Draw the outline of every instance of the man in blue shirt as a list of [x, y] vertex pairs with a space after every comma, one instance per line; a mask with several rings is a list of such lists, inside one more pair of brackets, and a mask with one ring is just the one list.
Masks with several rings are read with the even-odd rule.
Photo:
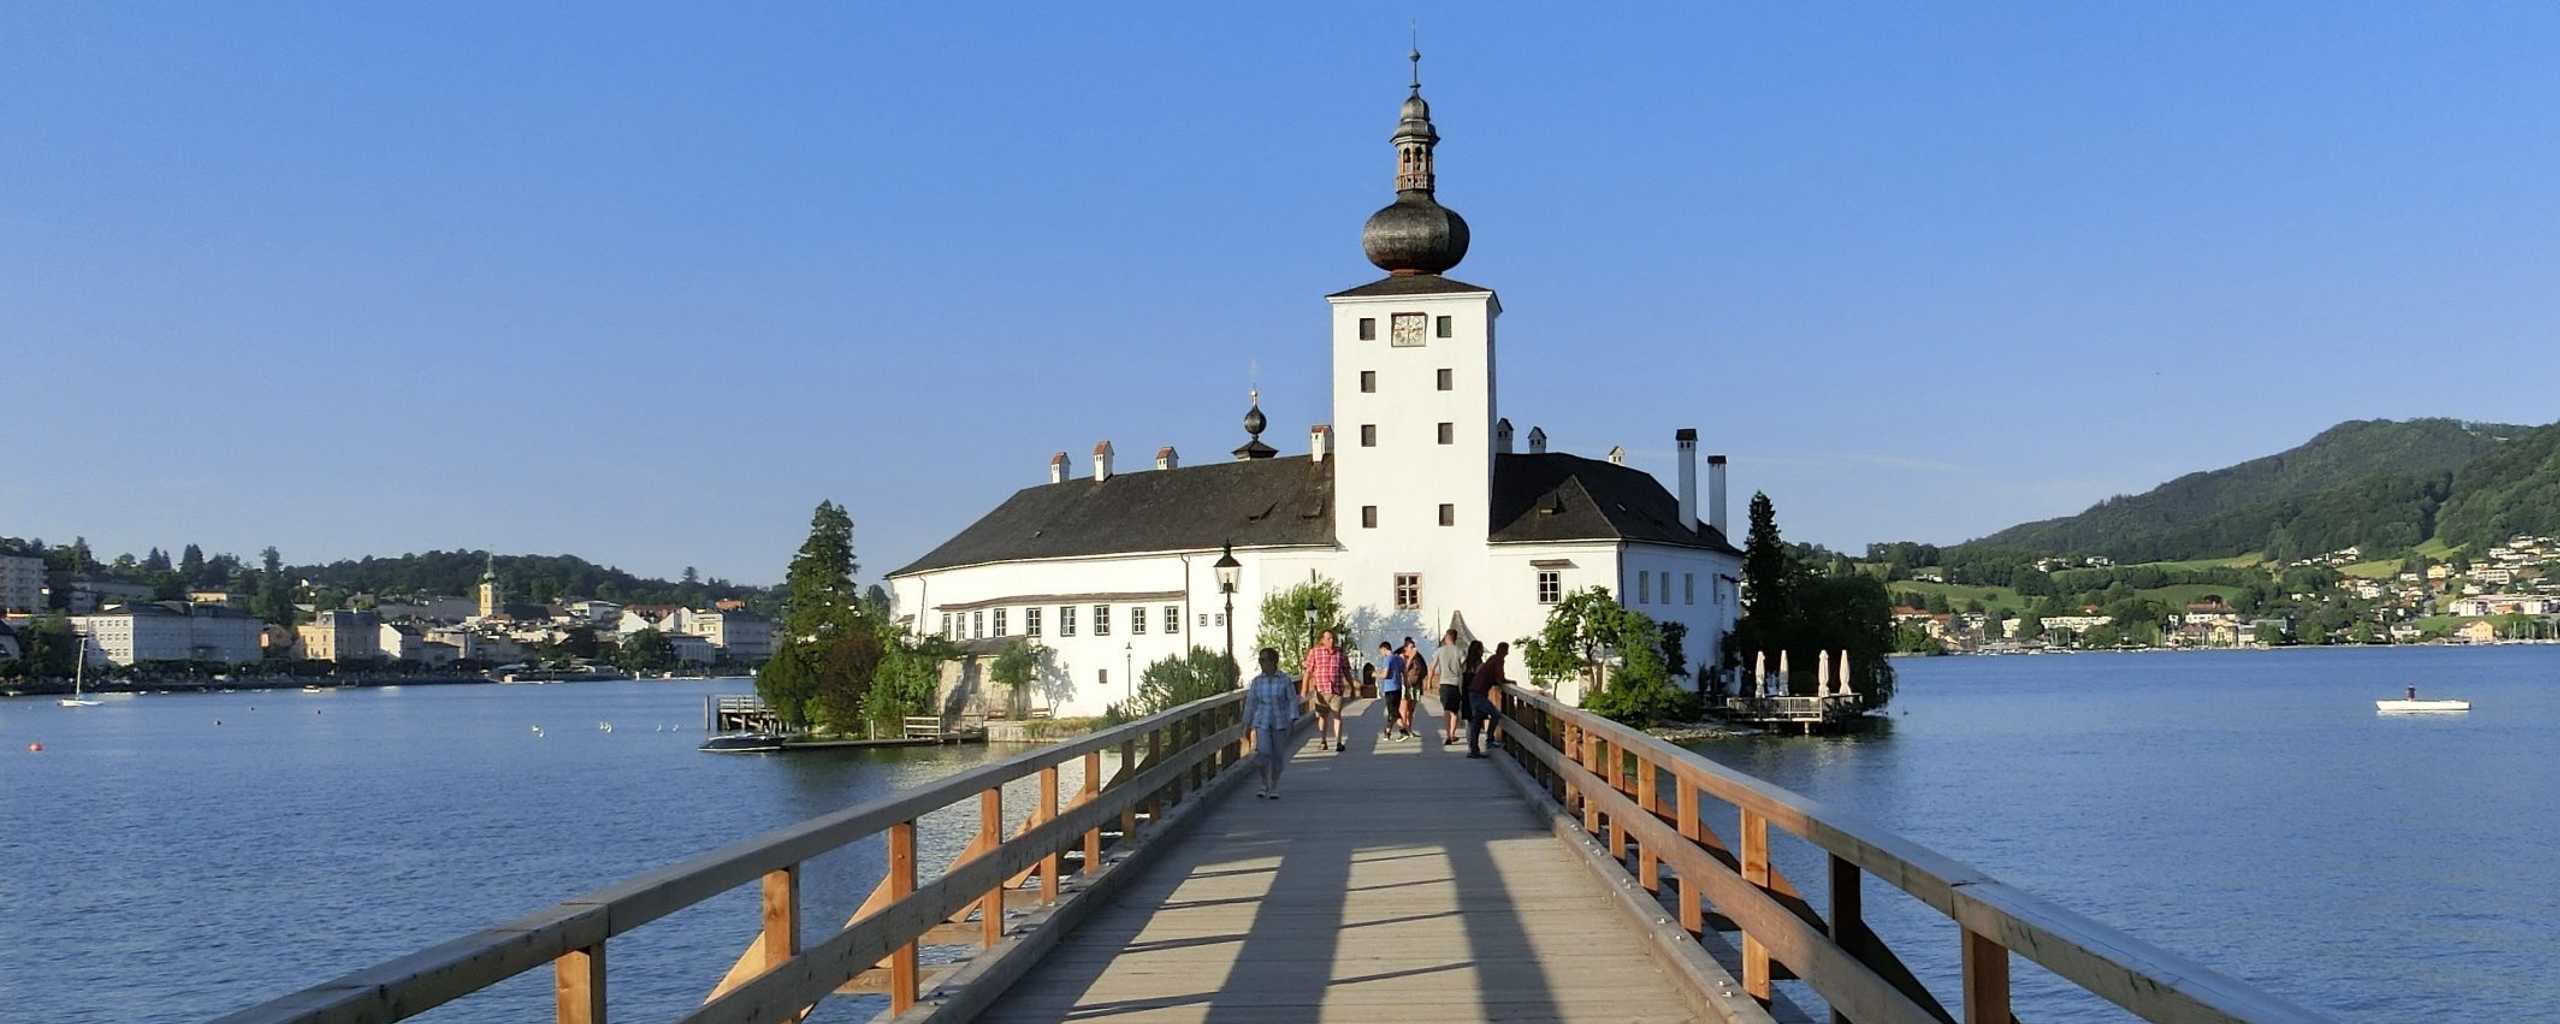
[[1380, 701], [1385, 711], [1385, 726], [1381, 735], [1383, 740], [1396, 740], [1401, 714], [1403, 694], [1403, 656], [1394, 650], [1389, 641], [1381, 640], [1378, 645], [1379, 658], [1385, 669], [1379, 684]]

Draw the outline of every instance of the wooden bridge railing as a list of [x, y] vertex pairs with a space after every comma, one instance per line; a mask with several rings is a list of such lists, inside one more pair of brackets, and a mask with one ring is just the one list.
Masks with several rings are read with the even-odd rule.
[[[681, 1019], [688, 1023], [798, 1021], [820, 1000], [882, 963], [893, 1014], [915, 1006], [920, 992], [919, 942], [977, 908], [979, 941], [990, 949], [1004, 939], [1007, 889], [1036, 874], [1043, 904], [1060, 897], [1064, 855], [1074, 853], [1085, 876], [1104, 869], [1105, 832], [1115, 829], [1123, 843], [1163, 820], [1166, 807], [1244, 760], [1249, 740], [1241, 725], [1242, 693], [1205, 699], [1075, 740], [963, 772], [924, 787], [772, 831], [556, 905], [526, 917], [385, 962], [220, 1019], [219, 1024], [330, 1024], [401, 1020], [550, 963], [554, 971], [555, 1019], [563, 1024], [604, 1023], [607, 940], [752, 882], [761, 898], [752, 943], [704, 1004]], [[886, 837], [888, 874], [845, 927], [811, 946], [801, 944], [799, 880], [804, 861], [875, 836]], [[917, 821], [929, 813], [974, 799], [980, 812], [980, 832], [955, 863], [937, 877], [918, 876]], [[1015, 836], [1001, 837], [1003, 785], [1035, 774], [1040, 780], [1039, 808]], [[1081, 791], [1064, 808], [1059, 805], [1059, 766], [1080, 759], [1085, 776]], [[1103, 783], [1102, 752], [1118, 748], [1121, 770]]]
[[[1965, 1024], [2014, 1024], [2009, 997], [2009, 957], [2013, 952], [2149, 1021], [2309, 1023], [2323, 1019], [2216, 972], [1995, 880], [1988, 875], [1823, 804], [1740, 773], [1643, 732], [1567, 706], [1536, 692], [1508, 686], [1501, 691], [1504, 741], [1530, 777], [1583, 826], [1650, 893], [1674, 884], [1679, 925], [1702, 939], [1711, 927], [1741, 933], [1742, 988], [1768, 1005], [1774, 979], [1799, 977], [1828, 1002], [1834, 1024], [1952, 1024], [1955, 1019], [1866, 923], [1861, 915], [1863, 877], [1878, 877], [1959, 925], [1961, 1007]], [[1817, 912], [1770, 857], [1771, 826], [1818, 847], [1827, 856], [1828, 915]], [[1735, 809], [1733, 841], [1706, 820], [1707, 799]]]

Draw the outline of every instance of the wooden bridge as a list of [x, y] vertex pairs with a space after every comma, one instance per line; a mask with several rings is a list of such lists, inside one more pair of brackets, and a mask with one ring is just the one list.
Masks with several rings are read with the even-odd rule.
[[[740, 887], [756, 886], [761, 916], [739, 922], [745, 951], [685, 1023], [798, 1021], [838, 993], [886, 991], [890, 1021], [1517, 1021], [1828, 1020], [1864, 1024], [2015, 1024], [2009, 979], [2013, 956], [2152, 1022], [2312, 1022], [2320, 1017], [2080, 916], [1837, 811], [1529, 691], [1503, 691], [1505, 750], [1482, 762], [1436, 740], [1387, 741], [1359, 702], [1345, 749], [1322, 753], [1296, 735], [1278, 803], [1256, 799], [1239, 694], [1223, 695], [775, 831], [223, 1018], [231, 1024], [397, 1021], [548, 964], [560, 1023], [606, 1021], [610, 939]], [[888, 876], [842, 929], [802, 923], [800, 868], [810, 857], [870, 840], [887, 844]], [[1961, 952], [1951, 976], [1919, 978], [1861, 915], [1866, 895], [1892, 888], [1952, 921]], [[978, 837], [938, 874], [917, 863], [918, 818], [975, 802]], [[1805, 842], [1825, 870], [1802, 886], [1772, 863], [1772, 839]], [[1036, 811], [1005, 837], [1004, 783], [1037, 777]], [[919, 945], [967, 941], [977, 948], [956, 963], [923, 964]], [[1081, 761], [1083, 784], [1062, 794], [1060, 767]], [[1103, 756], [1116, 750], [1119, 770], [1105, 781]]]

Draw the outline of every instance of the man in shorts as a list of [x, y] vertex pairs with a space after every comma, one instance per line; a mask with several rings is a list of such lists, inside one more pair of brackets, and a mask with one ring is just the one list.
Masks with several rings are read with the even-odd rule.
[[1341, 714], [1348, 682], [1348, 665], [1342, 653], [1335, 645], [1333, 632], [1327, 630], [1320, 634], [1317, 645], [1308, 651], [1303, 662], [1302, 687], [1317, 717], [1317, 733], [1320, 751], [1334, 750], [1340, 746], [1342, 727]]
[[1465, 707], [1464, 687], [1466, 683], [1465, 653], [1456, 630], [1447, 630], [1432, 660], [1431, 674], [1438, 687], [1437, 697], [1445, 718], [1443, 746], [1459, 743], [1461, 714]]

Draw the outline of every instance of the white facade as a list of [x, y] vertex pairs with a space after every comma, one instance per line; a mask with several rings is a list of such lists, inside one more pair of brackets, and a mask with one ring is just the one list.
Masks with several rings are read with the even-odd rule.
[[44, 559], [36, 556], [0, 554], [0, 612], [17, 611], [40, 611], [44, 609], [46, 579]]
[[70, 619], [90, 658], [121, 666], [154, 661], [204, 661], [237, 664], [255, 662], [262, 657], [259, 620], [232, 612], [207, 608], [185, 613], [158, 605], [135, 605]]
[[692, 634], [701, 636], [732, 661], [757, 662], [770, 658], [773, 650], [773, 622], [761, 616], [742, 611], [707, 610], [694, 612], [689, 616]]
[[[1232, 622], [1236, 657], [1250, 664], [1263, 595], [1320, 576], [1340, 583], [1355, 652], [1412, 636], [1428, 650], [1455, 615], [1487, 646], [1534, 635], [1561, 594], [1599, 585], [1653, 620], [1686, 624], [1689, 668], [1719, 663], [1721, 642], [1737, 618], [1741, 557], [1724, 538], [1724, 464], [1711, 458], [1702, 504], [1695, 432], [1680, 430], [1677, 489], [1616, 463], [1544, 451], [1543, 430], [1530, 430], [1532, 452], [1515, 454], [1500, 397], [1496, 324], [1503, 307], [1493, 291], [1440, 276], [1463, 259], [1469, 236], [1460, 220], [1433, 199], [1432, 149], [1438, 138], [1416, 84], [1395, 137], [1397, 199], [1363, 230], [1363, 252], [1390, 276], [1329, 296], [1330, 395], [1304, 404], [1331, 414], [1306, 432], [1309, 455], [1230, 473], [1208, 464], [1180, 470], [1166, 452], [1152, 472], [1114, 474], [1109, 441], [1094, 446], [1094, 476], [1071, 480], [1066, 454], [1053, 456], [1046, 489], [1029, 487], [928, 556], [889, 576], [896, 611], [919, 633], [942, 635], [981, 655], [1016, 637], [1034, 637], [1045, 658], [1033, 701], [1063, 714], [1092, 714], [1127, 696], [1145, 665], [1193, 646], [1222, 650], [1228, 639], [1214, 566], [1226, 541], [1243, 567]], [[1258, 396], [1239, 461], [1271, 460]]]

